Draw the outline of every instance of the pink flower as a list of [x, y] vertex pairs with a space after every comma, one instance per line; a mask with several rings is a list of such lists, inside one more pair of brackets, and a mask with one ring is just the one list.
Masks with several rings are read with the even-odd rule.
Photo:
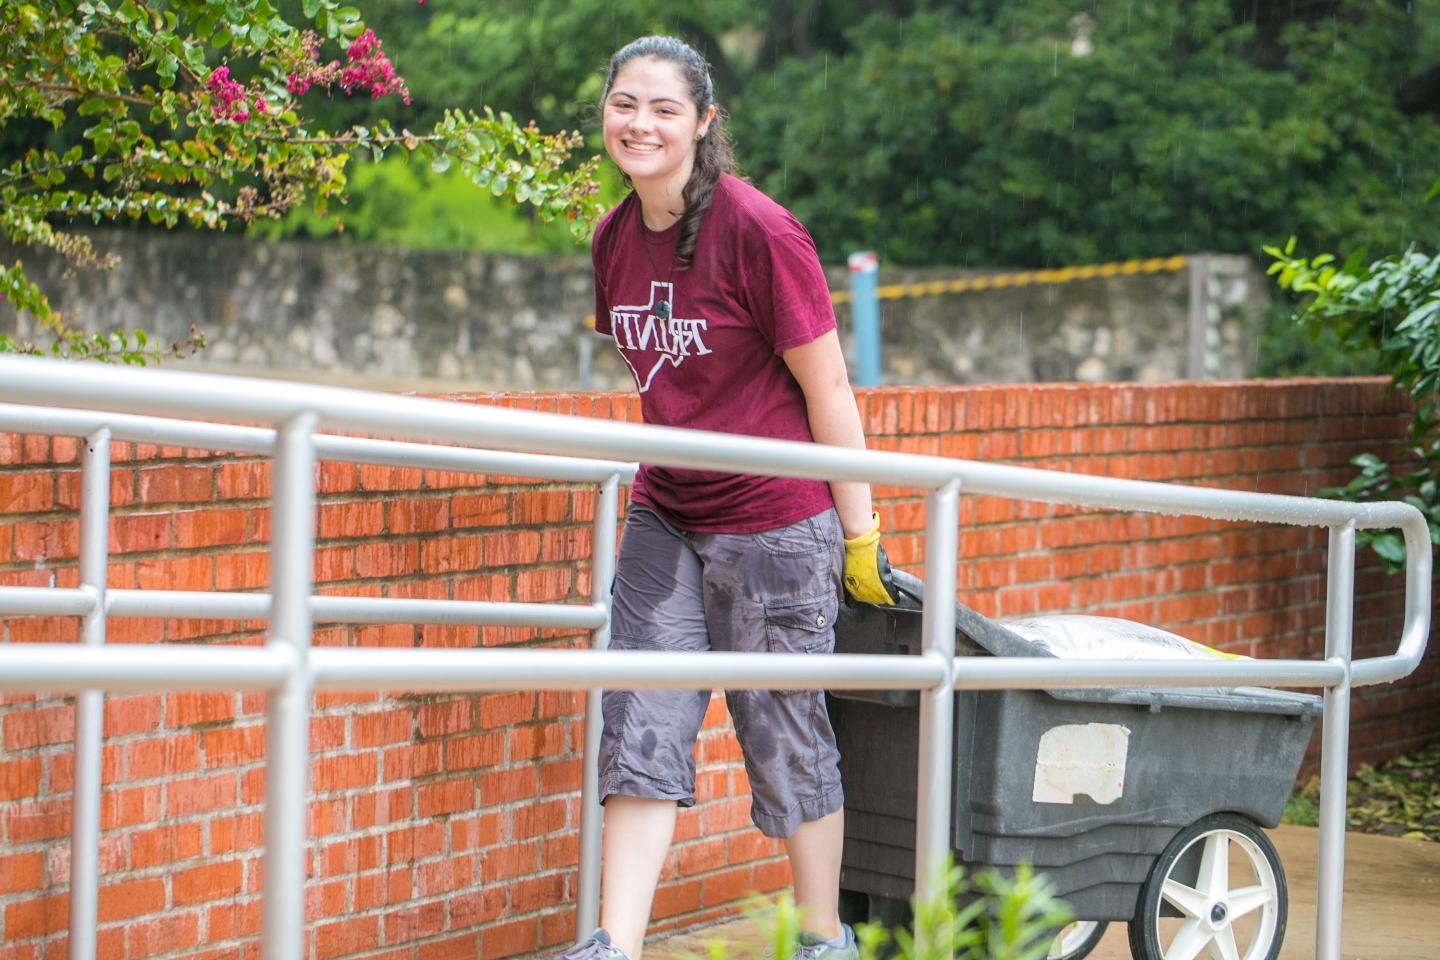
[[372, 29], [367, 29], [348, 46], [347, 54], [352, 61], [361, 60], [367, 58], [373, 50], [378, 51], [380, 44]]
[[294, 96], [303, 96], [314, 84], [327, 88], [337, 83], [347, 95], [366, 90], [375, 99], [391, 94], [398, 94], [407, 106], [411, 100], [406, 84], [382, 50], [382, 44], [371, 29], [366, 29], [347, 46], [345, 61], [333, 60], [322, 65], [316, 55], [322, 39], [310, 32], [302, 38], [302, 50], [304, 55], [287, 78], [287, 88]]
[[391, 93], [399, 94], [407, 105], [412, 102], [403, 78], [399, 76], [381, 48], [382, 44], [371, 30], [367, 29], [346, 49], [350, 63], [339, 71], [338, 79], [343, 91], [348, 94], [367, 88], [373, 100]]
[[212, 98], [212, 111], [217, 117], [242, 122], [250, 118], [247, 101], [248, 97], [245, 87], [231, 78], [228, 66], [222, 65], [213, 70], [207, 80], [207, 86]]

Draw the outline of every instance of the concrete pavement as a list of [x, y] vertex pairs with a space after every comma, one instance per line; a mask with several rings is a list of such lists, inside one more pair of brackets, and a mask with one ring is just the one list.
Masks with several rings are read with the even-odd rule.
[[[1440, 960], [1440, 843], [1351, 833], [1347, 833], [1342, 960]], [[1287, 875], [1289, 906], [1287, 931], [1278, 960], [1313, 960], [1315, 954], [1316, 873], [1318, 861], [1318, 832], [1313, 828], [1282, 826], [1271, 832]], [[741, 919], [663, 938], [647, 945], [643, 960], [689, 960], [706, 955], [706, 945], [717, 938], [731, 946], [731, 960], [761, 960], [760, 939], [749, 920]], [[1113, 924], [1090, 957], [1094, 960], [1130, 960], [1125, 924]]]

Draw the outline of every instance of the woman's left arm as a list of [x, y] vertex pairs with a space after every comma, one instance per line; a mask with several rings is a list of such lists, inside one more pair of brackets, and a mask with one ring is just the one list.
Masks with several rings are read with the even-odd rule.
[[[856, 402], [848, 380], [848, 374], [836, 331], [831, 330], [811, 342], [783, 351], [782, 358], [799, 384], [805, 397], [808, 419], [814, 441], [822, 444], [865, 449], [865, 440]], [[832, 481], [830, 486], [846, 538], [852, 538], [866, 533], [873, 527], [870, 485], [862, 482]]]

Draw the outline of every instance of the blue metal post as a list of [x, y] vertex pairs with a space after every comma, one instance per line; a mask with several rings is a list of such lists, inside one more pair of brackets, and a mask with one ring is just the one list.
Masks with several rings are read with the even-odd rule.
[[881, 383], [882, 353], [880, 334], [880, 322], [877, 293], [878, 257], [874, 252], [864, 251], [850, 254], [848, 261], [850, 271], [854, 330], [854, 347], [856, 355], [856, 386], [877, 386]]

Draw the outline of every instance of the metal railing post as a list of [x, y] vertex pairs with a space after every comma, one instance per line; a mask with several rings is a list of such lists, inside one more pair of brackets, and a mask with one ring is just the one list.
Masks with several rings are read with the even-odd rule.
[[273, 603], [268, 644], [288, 647], [294, 656], [284, 686], [267, 697], [264, 871], [262, 933], [263, 960], [300, 960], [304, 951], [304, 895], [306, 872], [306, 823], [308, 792], [310, 683], [308, 657], [312, 631], [310, 603], [313, 586], [315, 483], [314, 414], [302, 413], [278, 427], [274, 462], [271, 555], [271, 591]]
[[877, 293], [878, 277], [878, 256], [871, 250], [851, 253], [848, 259], [851, 283], [851, 305], [856, 375], [855, 386], [877, 386], [881, 384], [883, 367], [879, 309]]
[[[76, 695], [74, 766], [70, 863], [69, 960], [95, 960], [98, 911], [99, 843], [101, 825], [102, 757], [104, 695], [101, 690], [83, 690]], [[81, 491], [79, 541], [79, 587], [90, 595], [94, 607], [83, 617], [81, 643], [88, 645], [103, 645], [106, 639], [105, 599], [107, 583], [110, 462], [110, 431], [102, 428], [85, 439], [81, 459]]]
[[[599, 925], [602, 827], [603, 819], [598, 788], [598, 757], [603, 721], [601, 710], [602, 689], [587, 691], [583, 748], [580, 822], [580, 847], [576, 904], [576, 939], [584, 937]], [[598, 650], [607, 649], [610, 639], [609, 612], [612, 580], [615, 572], [619, 477], [614, 475], [601, 484], [597, 498], [592, 541], [592, 601], [607, 611], [607, 621], [593, 632], [593, 647]]]
[[926, 495], [925, 589], [922, 617], [922, 656], [941, 659], [945, 665], [944, 682], [920, 691], [915, 863], [916, 895], [922, 899], [935, 894], [934, 884], [942, 880], [940, 869], [952, 850], [950, 835], [953, 754], [956, 563], [957, 553], [959, 480], [953, 480]]
[[1329, 530], [1325, 650], [1326, 660], [1343, 664], [1346, 679], [1323, 691], [1323, 706], [1319, 827], [1319, 861], [1317, 879], [1316, 960], [1339, 960], [1341, 941], [1350, 705], [1355, 550], [1355, 525], [1353, 521]]

